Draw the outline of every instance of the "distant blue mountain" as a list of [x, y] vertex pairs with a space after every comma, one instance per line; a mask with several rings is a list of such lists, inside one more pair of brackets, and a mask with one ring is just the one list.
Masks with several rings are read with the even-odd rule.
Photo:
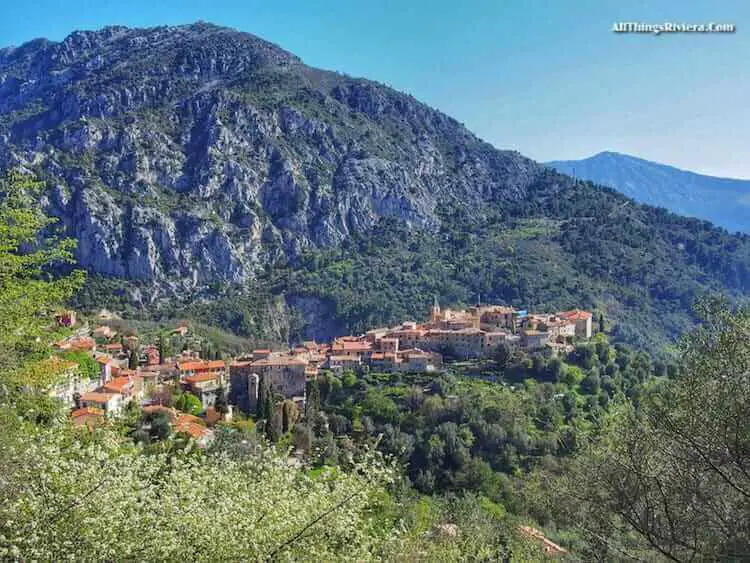
[[750, 180], [743, 180], [706, 176], [658, 163], [615, 152], [602, 152], [586, 159], [549, 162], [545, 165], [560, 172], [599, 184], [611, 187], [640, 202], [665, 208], [677, 214], [708, 220], [731, 231], [750, 233]]

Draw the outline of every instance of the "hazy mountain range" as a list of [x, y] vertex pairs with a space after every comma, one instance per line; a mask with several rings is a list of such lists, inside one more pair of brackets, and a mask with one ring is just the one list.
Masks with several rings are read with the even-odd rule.
[[[552, 171], [515, 152], [496, 150], [450, 117], [382, 84], [308, 67], [297, 56], [252, 35], [204, 23], [143, 29], [111, 27], [91, 32], [75, 32], [59, 43], [42, 39], [0, 50], [0, 168], [21, 167], [35, 171], [51, 187], [42, 202], [78, 242], [77, 259], [92, 275], [81, 301], [91, 306], [112, 300], [147, 315], [185, 314], [177, 306], [241, 333], [280, 339], [292, 333], [318, 337], [423, 316], [436, 294], [444, 304], [493, 301], [546, 310], [574, 306], [605, 312], [618, 337], [650, 344], [661, 343], [691, 325], [690, 305], [701, 293], [721, 291], [740, 297], [750, 289], [750, 241], [698, 222], [634, 203], [614, 191], [588, 185]], [[195, 306], [205, 298], [213, 300], [210, 309]]]
[[731, 231], [750, 232], [750, 180], [742, 180], [709, 176], [683, 170], [670, 166], [615, 152], [602, 152], [586, 159], [548, 162], [546, 165], [566, 174], [614, 188], [637, 201], [665, 208], [677, 214], [708, 220]]

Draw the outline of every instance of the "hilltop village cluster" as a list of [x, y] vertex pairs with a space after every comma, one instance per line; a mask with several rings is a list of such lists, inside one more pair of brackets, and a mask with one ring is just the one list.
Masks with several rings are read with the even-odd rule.
[[[266, 379], [278, 399], [290, 400], [303, 409], [307, 382], [325, 369], [340, 373], [346, 370], [361, 371], [427, 373], [441, 371], [444, 357], [461, 360], [490, 356], [503, 343], [534, 351], [548, 346], [555, 352], [569, 352], [572, 339], [590, 339], [592, 334], [592, 313], [576, 310], [551, 314], [534, 314], [504, 306], [477, 306], [462, 310], [441, 309], [436, 300], [425, 323], [405, 322], [398, 326], [373, 329], [360, 336], [343, 336], [325, 345], [310, 340], [297, 347], [282, 351], [259, 349], [229, 361], [204, 359], [197, 352], [187, 349], [171, 357], [162, 357], [157, 343], [142, 344], [137, 336], [119, 336], [106, 322], [91, 331], [87, 325], [54, 345], [59, 352], [82, 352], [93, 357], [99, 366], [98, 378], [83, 377], [75, 362], [55, 357], [64, 374], [62, 382], [50, 390], [50, 394], [62, 400], [70, 409], [75, 424], [90, 426], [105, 416], [118, 416], [128, 403], [135, 402], [145, 413], [161, 411], [166, 413], [175, 431], [189, 434], [203, 445], [212, 438], [211, 426], [232, 416], [232, 406], [248, 414], [255, 414], [262, 380]], [[164, 404], [169, 391], [175, 387], [200, 399], [203, 415], [184, 414]], [[73, 311], [58, 315], [58, 325], [74, 328], [76, 323]], [[185, 323], [172, 331], [175, 336], [188, 337], [190, 328]], [[219, 409], [217, 401], [226, 402], [228, 408]]]

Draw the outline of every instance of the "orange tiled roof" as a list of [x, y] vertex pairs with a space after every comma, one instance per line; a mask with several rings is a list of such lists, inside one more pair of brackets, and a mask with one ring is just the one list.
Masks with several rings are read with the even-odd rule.
[[205, 427], [205, 422], [202, 418], [192, 415], [184, 413], [179, 413], [177, 419], [177, 424], [188, 423], [197, 424]]
[[105, 392], [95, 391], [85, 393], [81, 396], [81, 400], [85, 402], [106, 403], [114, 397], [118, 396], [120, 393]]
[[253, 354], [270, 354], [272, 350], [268, 349], [257, 349], [253, 351]]
[[191, 422], [179, 422], [175, 427], [175, 432], [187, 433], [195, 439], [199, 439], [205, 435], [208, 431], [206, 428], [198, 424]]
[[101, 388], [108, 392], [115, 393], [122, 393], [125, 388], [131, 383], [130, 378], [126, 376], [122, 377], [118, 377], [114, 378], [105, 384]]
[[110, 343], [112, 344], [107, 344], [103, 347], [107, 350], [122, 350], [123, 348], [122, 344], [120, 343]]
[[225, 368], [225, 363], [221, 360], [215, 360], [211, 361], [191, 361], [178, 364], [178, 368], [182, 371], [197, 371], [221, 369]]
[[214, 374], [210, 373], [202, 373], [194, 375], [185, 377], [184, 381], [190, 384], [217, 380], [218, 376]]
[[591, 312], [576, 309], [562, 313], [561, 314], [562, 317], [571, 320], [585, 320], [593, 317]]

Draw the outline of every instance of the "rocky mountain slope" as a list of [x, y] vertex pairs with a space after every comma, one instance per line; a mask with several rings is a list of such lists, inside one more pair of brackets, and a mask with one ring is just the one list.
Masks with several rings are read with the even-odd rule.
[[84, 297], [91, 303], [113, 296], [153, 311], [156, 305], [226, 295], [263, 295], [264, 307], [238, 321], [236, 298], [222, 311], [211, 309], [209, 321], [227, 317], [225, 324], [246, 333], [261, 329], [263, 311], [282, 311], [272, 324], [289, 332], [292, 318], [299, 318], [302, 332], [319, 336], [423, 312], [435, 293], [448, 302], [473, 300], [479, 292], [485, 299], [547, 307], [576, 305], [600, 308], [634, 333], [643, 333], [631, 312], [655, 311], [655, 335], [672, 335], [687, 325], [689, 301], [705, 290], [742, 294], [750, 288], [748, 239], [722, 235], [708, 224], [682, 219], [634, 204], [621, 196], [550, 171], [516, 153], [494, 149], [451, 118], [381, 84], [306, 67], [296, 56], [249, 34], [201, 23], [187, 26], [140, 29], [113, 27], [94, 32], [75, 32], [59, 43], [42, 40], [0, 50], [0, 168], [25, 167], [42, 176], [51, 188], [43, 203], [79, 241], [77, 258], [102, 285]]
[[586, 159], [548, 162], [546, 165], [560, 172], [611, 187], [640, 202], [665, 208], [677, 214], [708, 220], [731, 231], [750, 233], [750, 181], [702, 175], [628, 155], [612, 152], [602, 152]]
[[436, 225], [436, 203], [444, 197], [479, 206], [489, 195], [519, 197], [539, 167], [516, 154], [497, 152], [468, 133], [459, 124], [406, 96], [374, 84], [307, 68], [294, 56], [253, 36], [205, 24], [184, 27], [141, 30], [111, 27], [99, 32], [76, 32], [59, 44], [39, 40], [0, 52], [0, 101], [3, 166], [23, 164], [41, 169], [56, 183], [49, 204], [80, 241], [79, 258], [83, 265], [103, 274], [164, 281], [186, 278], [193, 287], [219, 278], [240, 283], [252, 277], [255, 269], [282, 253], [292, 257], [307, 248], [338, 243], [351, 232], [368, 228], [380, 217], [394, 216], [416, 226]]

